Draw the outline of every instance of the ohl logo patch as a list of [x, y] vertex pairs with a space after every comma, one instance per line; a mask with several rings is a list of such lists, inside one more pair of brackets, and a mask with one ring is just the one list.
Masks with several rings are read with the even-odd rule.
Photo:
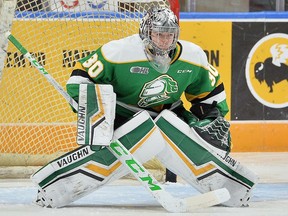
[[281, 33], [275, 33], [264, 37], [255, 44], [251, 50], [248, 56], [246, 64], [246, 80], [250, 91], [255, 98], [261, 103], [266, 106], [274, 108], [283, 108], [288, 106], [288, 35]]

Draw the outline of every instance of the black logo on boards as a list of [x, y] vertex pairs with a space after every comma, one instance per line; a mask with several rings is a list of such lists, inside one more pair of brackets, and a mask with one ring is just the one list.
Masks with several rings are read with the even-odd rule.
[[288, 35], [281, 33], [276, 33], [265, 36], [261, 39], [254, 45], [249, 54], [247, 59], [246, 66], [246, 72], [245, 70], [247, 84], [252, 95], [261, 103], [266, 106], [274, 108], [283, 108], [288, 106]]
[[62, 54], [63, 58], [62, 63], [62, 67], [69, 68], [73, 68], [78, 60], [83, 58], [87, 56], [92, 52], [88, 50], [62, 50]]
[[[62, 67], [65, 68], [70, 68], [74, 67], [77, 61], [87, 56], [92, 52], [88, 50], [62, 50]], [[12, 67], [16, 68], [25, 67], [32, 67], [31, 63], [24, 57], [24, 55], [18, 52], [7, 52], [7, 57], [5, 62], [4, 67], [8, 68], [12, 68]], [[53, 61], [53, 59], [47, 59], [46, 54], [47, 53], [41, 52], [34, 52], [30, 54], [43, 66], [47, 65], [46, 64], [46, 62]]]
[[[7, 57], [4, 66], [6, 68], [12, 68], [29, 67], [33, 67], [29, 60], [24, 57], [24, 55], [18, 52], [7, 52]], [[30, 54], [43, 66], [45, 66], [46, 62], [46, 56], [44, 52], [36, 52]]]
[[286, 60], [288, 57], [288, 46], [284, 44], [274, 44], [270, 49], [270, 51], [272, 55], [273, 56], [268, 58], [263, 62], [257, 62], [254, 67], [255, 78], [261, 83], [266, 81], [266, 83], [270, 89], [271, 94], [273, 91], [273, 85], [274, 85], [284, 80], [288, 80], [288, 67], [286, 64]]

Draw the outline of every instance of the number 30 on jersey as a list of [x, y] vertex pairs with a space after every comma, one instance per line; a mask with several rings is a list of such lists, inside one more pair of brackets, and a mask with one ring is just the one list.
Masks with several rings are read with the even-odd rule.
[[86, 68], [88, 68], [88, 74], [89, 74], [91, 78], [95, 78], [96, 77], [102, 72], [104, 67], [102, 62], [99, 60], [98, 59], [98, 54], [96, 53], [93, 55], [87, 60], [83, 63], [83, 66]]
[[208, 71], [209, 69], [209, 78], [211, 82], [211, 86], [214, 86], [216, 82], [216, 76], [217, 78], [219, 74], [216, 68], [215, 68], [211, 65], [209, 63]]

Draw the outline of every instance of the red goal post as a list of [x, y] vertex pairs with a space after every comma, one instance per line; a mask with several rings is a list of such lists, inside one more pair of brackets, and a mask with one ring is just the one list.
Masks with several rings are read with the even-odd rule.
[[180, 7], [179, 0], [169, 0], [171, 10], [173, 11], [178, 18], [179, 21], [180, 18]]

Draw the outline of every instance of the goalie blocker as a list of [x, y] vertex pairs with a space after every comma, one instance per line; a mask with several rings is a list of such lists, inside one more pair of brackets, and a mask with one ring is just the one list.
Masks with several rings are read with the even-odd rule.
[[[223, 204], [227, 206], [240, 206], [247, 205], [251, 196], [251, 193], [256, 184], [258, 179], [256, 175], [229, 156], [223, 158], [217, 155], [197, 133], [170, 111], [164, 111], [153, 121], [146, 111], [141, 112], [117, 129], [113, 134], [113, 139], [118, 139], [142, 164], [156, 156], [162, 162], [164, 166], [178, 175], [202, 193], [209, 191], [225, 187], [230, 193], [231, 199]], [[91, 133], [83, 144], [88, 140], [87, 144], [94, 144], [92, 145], [84, 145], [75, 150], [64, 155], [51, 162], [31, 176], [32, 181], [37, 184], [39, 191], [37, 198], [36, 203], [42, 206], [59, 207], [64, 206], [92, 192], [106, 184], [125, 176], [130, 171], [105, 147], [93, 148], [96, 142], [90, 141], [94, 139]], [[91, 85], [87, 85], [80, 91], [80, 95], [82, 102], [78, 105], [88, 103], [84, 106], [90, 107], [90, 102], [95, 109], [84, 109], [96, 111], [84, 116], [95, 116], [98, 111], [99, 116], [106, 117], [106, 113], [101, 113], [100, 109], [95, 107], [101, 107], [99, 98], [103, 98], [100, 92], [104, 92], [96, 86]], [[112, 135], [105, 131], [96, 134], [104, 135], [108, 141]], [[107, 119], [113, 119], [113, 113], [109, 113]], [[113, 105], [113, 95], [106, 106], [112, 101]], [[97, 98], [97, 104], [92, 100]], [[111, 126], [112, 122], [104, 124]], [[88, 99], [87, 95], [93, 97]], [[100, 131], [106, 128], [102, 127]]]
[[77, 127], [77, 144], [100, 145], [109, 145], [112, 139], [114, 128], [115, 111], [116, 99], [116, 95], [113, 91], [113, 87], [110, 85], [104, 85], [82, 84], [79, 88], [78, 116]]

